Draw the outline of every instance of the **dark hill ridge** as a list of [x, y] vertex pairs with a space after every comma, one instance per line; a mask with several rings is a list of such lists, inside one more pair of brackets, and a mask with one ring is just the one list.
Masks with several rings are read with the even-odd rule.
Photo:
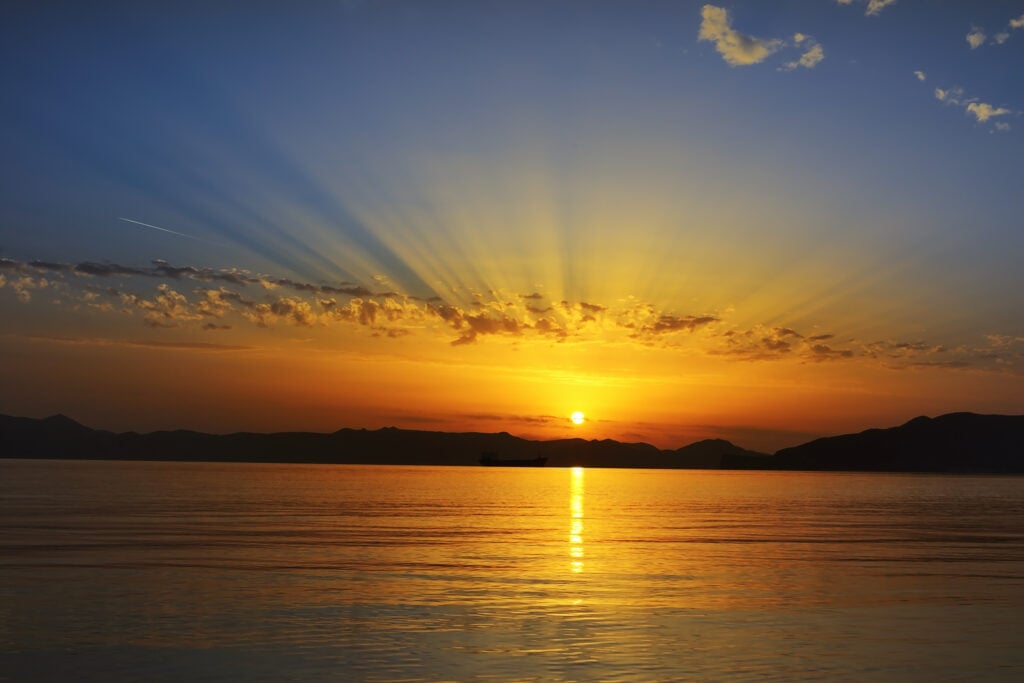
[[516, 459], [548, 458], [548, 466], [668, 468], [720, 468], [726, 455], [765, 459], [766, 455], [747, 451], [725, 441], [704, 441], [671, 452], [643, 443], [622, 443], [611, 440], [566, 439], [547, 441], [526, 440], [506, 433], [452, 433], [385, 428], [380, 430], [342, 429], [332, 433], [303, 432], [210, 434], [184, 430], [117, 434], [85, 427], [63, 415], [40, 419], [0, 416], [0, 458], [20, 458], [212, 461], [305, 463], [477, 465], [482, 452], [497, 453], [501, 458]]
[[1006, 473], [1024, 473], [1024, 416], [984, 415], [969, 413], [952, 413], [933, 418], [917, 417], [902, 425], [887, 429], [870, 429], [859, 433], [818, 439], [802, 445], [777, 451], [774, 458], [778, 469], [887, 471], [893, 472]]
[[482, 452], [492, 452], [509, 459], [548, 458], [548, 466], [735, 469], [829, 470], [866, 471], [1024, 473], [1024, 416], [983, 415], [956, 413], [933, 418], [918, 417], [901, 426], [819, 439], [769, 455], [748, 451], [720, 438], [700, 441], [675, 450], [661, 450], [648, 444], [576, 439], [533, 441], [503, 433], [451, 433], [386, 428], [377, 430], [342, 429], [332, 433], [303, 432], [211, 434], [183, 430], [146, 433], [117, 433], [90, 429], [61, 414], [42, 419], [0, 416], [0, 458], [98, 459], [361, 464], [476, 465]]

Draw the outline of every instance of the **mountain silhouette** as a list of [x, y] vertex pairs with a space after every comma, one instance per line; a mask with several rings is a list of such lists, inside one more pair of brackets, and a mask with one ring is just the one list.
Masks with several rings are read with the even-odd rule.
[[646, 443], [624, 443], [612, 440], [565, 439], [545, 441], [526, 440], [507, 433], [456, 433], [385, 428], [376, 430], [342, 429], [332, 433], [294, 432], [264, 433], [243, 432], [220, 435], [185, 430], [117, 433], [90, 429], [65, 416], [57, 415], [42, 419], [0, 416], [0, 457], [17, 458], [210, 461], [362, 464], [477, 465], [482, 452], [496, 453], [502, 459], [546, 458], [548, 466], [675, 468], [720, 467], [725, 454], [743, 454], [762, 459], [770, 456], [745, 450], [726, 441], [702, 441], [674, 451], [662, 450]]
[[886, 429], [870, 429], [859, 433], [818, 439], [802, 445], [777, 451], [774, 458], [776, 467], [780, 469], [898, 471], [905, 472], [935, 472], [1024, 473], [1024, 416], [984, 415], [962, 412], [943, 415], [935, 418], [917, 417], [900, 426]]
[[299, 432], [211, 434], [186, 430], [117, 433], [87, 428], [64, 414], [40, 419], [0, 416], [0, 458], [148, 460], [361, 464], [446, 465], [477, 465], [482, 452], [493, 453], [503, 459], [547, 458], [547, 466], [666, 468], [883, 471], [891, 472], [1024, 473], [1024, 416], [986, 415], [955, 413], [933, 418], [919, 417], [897, 427], [823, 438], [770, 455], [747, 450], [721, 439], [702, 440], [674, 450], [663, 450], [646, 443], [624, 443], [612, 440], [565, 439], [545, 441], [523, 439], [507, 433], [456, 433], [385, 428], [376, 430], [342, 429], [332, 433]]

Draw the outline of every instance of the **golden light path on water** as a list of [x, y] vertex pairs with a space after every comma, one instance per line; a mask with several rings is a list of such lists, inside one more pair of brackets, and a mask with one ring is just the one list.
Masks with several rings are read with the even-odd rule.
[[570, 545], [569, 550], [571, 570], [575, 573], [582, 573], [584, 569], [584, 543], [583, 539], [584, 523], [584, 495], [585, 491], [584, 480], [585, 471], [583, 467], [573, 467], [570, 471], [571, 475], [570, 490]]

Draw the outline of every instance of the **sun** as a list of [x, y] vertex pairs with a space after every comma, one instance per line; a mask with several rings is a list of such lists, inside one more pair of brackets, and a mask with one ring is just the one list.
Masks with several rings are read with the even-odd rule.
[[570, 418], [571, 422], [575, 425], [582, 425], [585, 421], [585, 416], [583, 412], [577, 411], [571, 414]]

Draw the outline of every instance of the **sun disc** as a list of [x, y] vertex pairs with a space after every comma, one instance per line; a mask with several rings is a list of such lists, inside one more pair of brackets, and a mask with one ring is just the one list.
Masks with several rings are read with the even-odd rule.
[[570, 419], [574, 425], [579, 425], [583, 424], [585, 420], [585, 416], [583, 412], [577, 411], [571, 414]]

